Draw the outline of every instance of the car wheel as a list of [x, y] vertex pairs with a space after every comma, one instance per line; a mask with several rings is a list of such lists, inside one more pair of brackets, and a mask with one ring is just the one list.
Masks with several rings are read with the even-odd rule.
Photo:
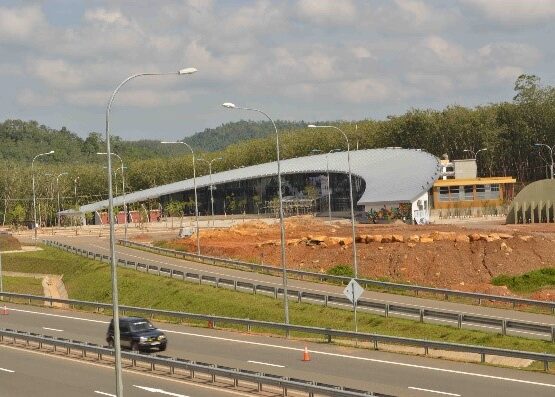
[[162, 352], [166, 350], [166, 345], [162, 345], [164, 346], [161, 346], [159, 350]]
[[137, 353], [139, 352], [139, 346], [137, 342], [132, 342], [131, 347], [131, 351]]
[[109, 338], [107, 342], [108, 343], [108, 347], [110, 348], [114, 348], [114, 340], [111, 338]]

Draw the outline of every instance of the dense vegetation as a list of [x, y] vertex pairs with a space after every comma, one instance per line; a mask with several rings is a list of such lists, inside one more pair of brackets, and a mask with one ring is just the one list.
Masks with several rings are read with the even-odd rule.
[[[543, 86], [537, 76], [521, 75], [515, 83], [515, 95], [512, 101], [469, 108], [455, 105], [438, 111], [414, 109], [382, 121], [365, 120], [354, 123], [335, 122], [348, 135], [352, 147], [371, 148], [394, 146], [423, 149], [437, 156], [447, 154], [452, 158], [465, 158], [469, 156], [464, 149], [477, 150], [487, 146], [488, 150], [479, 154], [478, 163], [480, 175], [512, 175], [521, 183], [545, 178], [551, 161], [548, 149], [535, 147], [535, 143], [555, 144], [555, 87]], [[16, 222], [31, 218], [30, 213], [32, 192], [30, 163], [33, 155], [48, 150], [55, 150], [56, 154], [35, 160], [35, 178], [41, 211], [52, 212], [56, 204], [57, 189], [52, 175], [69, 172], [58, 179], [63, 208], [105, 197], [107, 192], [107, 176], [102, 167], [104, 158], [95, 154], [106, 149], [101, 134], [92, 133], [84, 140], [63, 128], [59, 131], [52, 130], [35, 122], [9, 120], [0, 125], [0, 193], [3, 200], [0, 204], [0, 215], [3, 222]], [[275, 160], [275, 142], [269, 122], [253, 122], [241, 121], [206, 130], [187, 139], [197, 148], [197, 156], [206, 158], [223, 157], [212, 166], [214, 172]], [[164, 145], [151, 141], [127, 142], [115, 137], [112, 150], [121, 155], [125, 162], [127, 191], [140, 190], [192, 177], [192, 159], [190, 155], [183, 155], [183, 148], [176, 145]], [[279, 122], [282, 158], [289, 158], [307, 155], [314, 149], [325, 151], [346, 146], [337, 131], [304, 128], [304, 123]], [[208, 174], [207, 164], [199, 162], [196, 170], [199, 175]], [[115, 179], [121, 193], [121, 173]], [[120, 165], [116, 159], [114, 170]]]
[[536, 270], [517, 276], [513, 276], [501, 275], [493, 278], [490, 282], [494, 285], [505, 285], [512, 291], [522, 293], [531, 293], [546, 288], [551, 288], [555, 287], [555, 268], [544, 268]]

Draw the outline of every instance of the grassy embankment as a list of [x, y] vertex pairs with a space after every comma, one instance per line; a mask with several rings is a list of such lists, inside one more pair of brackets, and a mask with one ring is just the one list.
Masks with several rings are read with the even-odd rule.
[[497, 285], [505, 285], [512, 291], [519, 293], [532, 293], [545, 288], [555, 287], [555, 268], [544, 268], [523, 274], [519, 276], [513, 276], [501, 275], [492, 279], [492, 284]]
[[19, 277], [3, 276], [3, 291], [8, 292], [26, 294], [37, 295], [41, 296], [45, 294], [42, 285], [42, 280], [30, 277]]
[[[128, 269], [118, 269], [120, 300], [121, 304], [181, 311], [279, 322], [283, 321], [282, 301], [261, 295], [253, 295], [210, 286], [200, 285], [141, 273]], [[110, 302], [110, 274], [108, 265], [90, 260], [45, 246], [43, 251], [5, 255], [4, 266], [9, 271], [64, 274], [64, 281], [70, 298], [82, 300], [105, 302]], [[468, 344], [483, 345], [502, 348], [555, 353], [555, 344], [544, 341], [521, 338], [468, 330], [461, 330], [447, 326], [427, 324], [401, 319], [363, 313], [358, 313], [359, 331]], [[290, 321], [294, 324], [298, 324], [350, 330], [354, 327], [352, 313], [346, 310], [328, 308], [317, 305], [290, 302]]]

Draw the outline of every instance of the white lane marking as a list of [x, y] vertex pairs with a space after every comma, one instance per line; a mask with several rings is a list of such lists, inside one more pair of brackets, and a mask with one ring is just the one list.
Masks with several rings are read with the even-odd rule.
[[[546, 387], [555, 388], [555, 384], [544, 383], [491, 375], [434, 367], [385, 360], [356, 356], [313, 350], [311, 348], [310, 352], [316, 354], [333, 357], [337, 357], [362, 361], [373, 362], [383, 364], [393, 365], [412, 368], [462, 375], [519, 383]], [[286, 350], [303, 352], [305, 348], [296, 348], [292, 347], [268, 344], [257, 342], [239, 340], [228, 338], [206, 335], [196, 334], [178, 331], [166, 330], [161, 330], [168, 333], [179, 334], [224, 341], [232, 342], [242, 344], [246, 344]]]
[[42, 329], [47, 330], [58, 332], [64, 332], [64, 330], [52, 328], [46, 327], [42, 327]]
[[408, 387], [408, 389], [416, 390], [421, 391], [438, 394], [451, 396], [460, 397], [461, 395], [459, 394], [444, 392], [434, 390], [426, 389], [415, 387]]
[[134, 387], [153, 393], [161, 394], [176, 397], [188, 397], [188, 396], [180, 394], [164, 391], [166, 390], [148, 387], [143, 386], [133, 385]]
[[110, 323], [107, 321], [97, 320], [84, 318], [68, 316], [64, 315], [55, 314], [39, 312], [32, 311], [20, 309], [11, 308], [10, 310], [24, 313], [41, 315], [45, 316], [62, 318], [69, 319], [99, 323], [106, 324]]
[[11, 373], [15, 373], [15, 371], [3, 368], [0, 368], [0, 371], [3, 372]]
[[256, 361], [250, 360], [246, 361], [249, 363], [264, 365], [269, 366], [275, 367], [284, 368], [286, 367], [282, 365], [268, 363]]
[[94, 391], [95, 394], [97, 394], [105, 396], [114, 397], [118, 397], [115, 395], [111, 394], [100, 391]]

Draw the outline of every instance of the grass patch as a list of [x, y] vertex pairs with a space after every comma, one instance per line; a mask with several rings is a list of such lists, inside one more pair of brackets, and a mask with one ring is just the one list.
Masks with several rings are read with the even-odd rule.
[[42, 296], [44, 295], [44, 291], [42, 285], [42, 280], [37, 278], [25, 277], [19, 277], [3, 276], [3, 288], [5, 292], [19, 293], [24, 294], [28, 294]]
[[[120, 268], [118, 272], [119, 291], [121, 304], [197, 313], [279, 322], [283, 322], [283, 309], [281, 299], [277, 300], [263, 295], [255, 295], [165, 278]], [[44, 251], [40, 251], [5, 255], [4, 265], [6, 270], [24, 272], [37, 272], [55, 274], [64, 274], [64, 282], [70, 298], [91, 301], [110, 302], [111, 293], [109, 265], [94, 261], [49, 247], [43, 246]], [[358, 312], [359, 331], [388, 335], [521, 350], [555, 353], [555, 344], [549, 342], [501, 335], [470, 330], [461, 330], [447, 326], [420, 323], [413, 321]], [[350, 311], [290, 301], [290, 321], [294, 324], [349, 330], [353, 329], [353, 315]]]
[[503, 285], [507, 286], [510, 290], [521, 293], [531, 293], [547, 287], [555, 287], [555, 268], [544, 268], [542, 269], [536, 270], [517, 276], [512, 276], [502, 275], [494, 277], [491, 281], [492, 284], [499, 286]]

